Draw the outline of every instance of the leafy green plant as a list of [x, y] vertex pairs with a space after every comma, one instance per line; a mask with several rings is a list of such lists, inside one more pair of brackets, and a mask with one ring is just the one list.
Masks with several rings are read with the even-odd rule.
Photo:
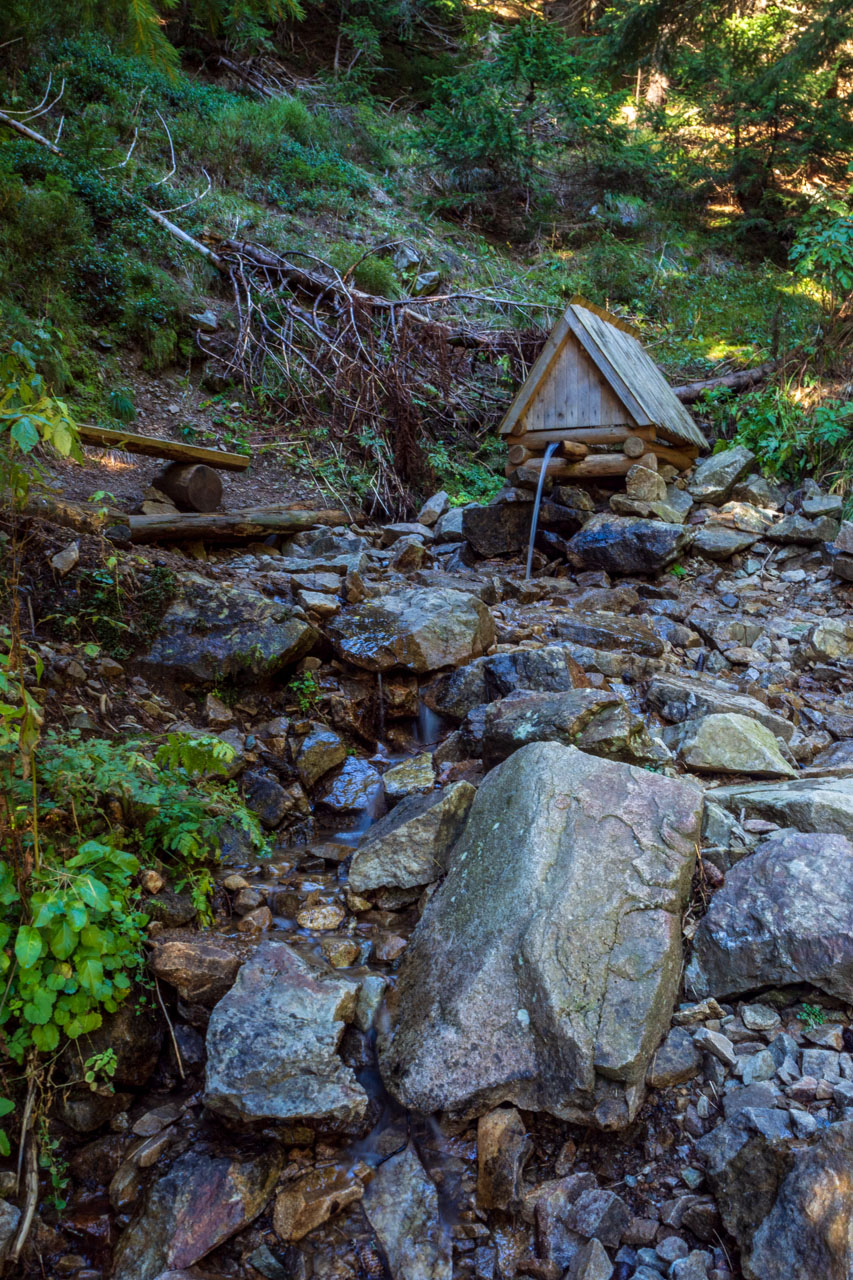
[[313, 672], [307, 671], [293, 676], [287, 686], [294, 696], [301, 714], [306, 716], [316, 709], [320, 698], [320, 686]]
[[[61, 456], [82, 460], [76, 426], [65, 403], [52, 395], [37, 367], [35, 354], [18, 340], [0, 356], [0, 491], [10, 491], [17, 500], [22, 500], [39, 470], [32, 456], [38, 445], [47, 446]], [[51, 335], [40, 329], [34, 336], [46, 342]]]
[[816, 276], [826, 287], [830, 296], [830, 306], [833, 313], [838, 312], [853, 290], [853, 211], [846, 202], [826, 198], [802, 221], [789, 256], [800, 276]]
[[827, 1015], [826, 1011], [819, 1007], [808, 1003], [803, 1003], [801, 1010], [801, 1020], [808, 1029], [814, 1029], [824, 1024], [827, 1020]]
[[[752, 449], [760, 456], [765, 469], [783, 478], [796, 480], [806, 473], [822, 475], [833, 470], [850, 471], [849, 453], [853, 423], [853, 407], [850, 403], [828, 398], [810, 408], [802, 404], [793, 383], [769, 387], [740, 397], [734, 412], [733, 441]], [[712, 404], [712, 411], [721, 422], [729, 423], [730, 411], [722, 397]]]

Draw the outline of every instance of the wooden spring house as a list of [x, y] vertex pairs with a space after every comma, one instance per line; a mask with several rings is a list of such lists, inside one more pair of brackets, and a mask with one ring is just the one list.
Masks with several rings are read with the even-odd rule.
[[551, 442], [559, 445], [547, 467], [549, 477], [578, 481], [623, 476], [637, 460], [656, 470], [660, 460], [684, 470], [691, 466], [700, 450], [708, 448], [707, 441], [640, 342], [635, 328], [582, 298], [575, 297], [557, 323], [498, 430], [507, 440], [509, 451], [507, 474], [515, 484], [535, 484], [542, 468], [545, 449]]

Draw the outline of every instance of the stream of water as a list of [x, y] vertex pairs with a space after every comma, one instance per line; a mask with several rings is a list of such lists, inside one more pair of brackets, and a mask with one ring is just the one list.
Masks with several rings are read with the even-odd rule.
[[540, 472], [532, 515], [529, 545], [526, 565], [525, 578], [529, 580], [531, 575], [534, 546], [542, 495], [547, 471], [547, 464], [559, 446], [559, 441], [548, 443], [545, 451], [542, 468]]

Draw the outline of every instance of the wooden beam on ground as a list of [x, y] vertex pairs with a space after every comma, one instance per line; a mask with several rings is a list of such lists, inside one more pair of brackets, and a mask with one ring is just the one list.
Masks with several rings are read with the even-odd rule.
[[44, 519], [50, 522], [79, 533], [101, 535], [108, 526], [128, 525], [128, 515], [117, 509], [75, 501], [47, 494], [31, 492], [28, 496], [24, 505], [24, 514]]
[[778, 367], [778, 361], [771, 360], [753, 368], [740, 371], [675, 387], [673, 391], [676, 397], [683, 403], [692, 403], [699, 399], [705, 391], [723, 388], [735, 391], [744, 391], [768, 378]]
[[128, 518], [132, 543], [164, 542], [188, 540], [233, 541], [249, 538], [263, 538], [271, 533], [292, 534], [319, 526], [334, 527], [351, 524], [351, 516], [340, 510], [297, 510], [290, 508], [254, 508], [231, 513], [159, 515], [133, 515]]
[[85, 444], [134, 453], [146, 456], [158, 457], [182, 463], [203, 463], [216, 469], [236, 471], [242, 471], [249, 467], [250, 458], [245, 455], [171, 441], [166, 439], [91, 425], [83, 424], [78, 427], [81, 441]]

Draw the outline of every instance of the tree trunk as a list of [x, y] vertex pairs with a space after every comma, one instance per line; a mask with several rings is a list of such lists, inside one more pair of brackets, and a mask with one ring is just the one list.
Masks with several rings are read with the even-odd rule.
[[352, 518], [341, 510], [305, 510], [256, 508], [222, 514], [138, 515], [130, 516], [128, 521], [133, 543], [142, 543], [193, 540], [227, 541], [266, 537], [270, 533], [292, 534], [319, 526], [335, 527], [350, 524]]

